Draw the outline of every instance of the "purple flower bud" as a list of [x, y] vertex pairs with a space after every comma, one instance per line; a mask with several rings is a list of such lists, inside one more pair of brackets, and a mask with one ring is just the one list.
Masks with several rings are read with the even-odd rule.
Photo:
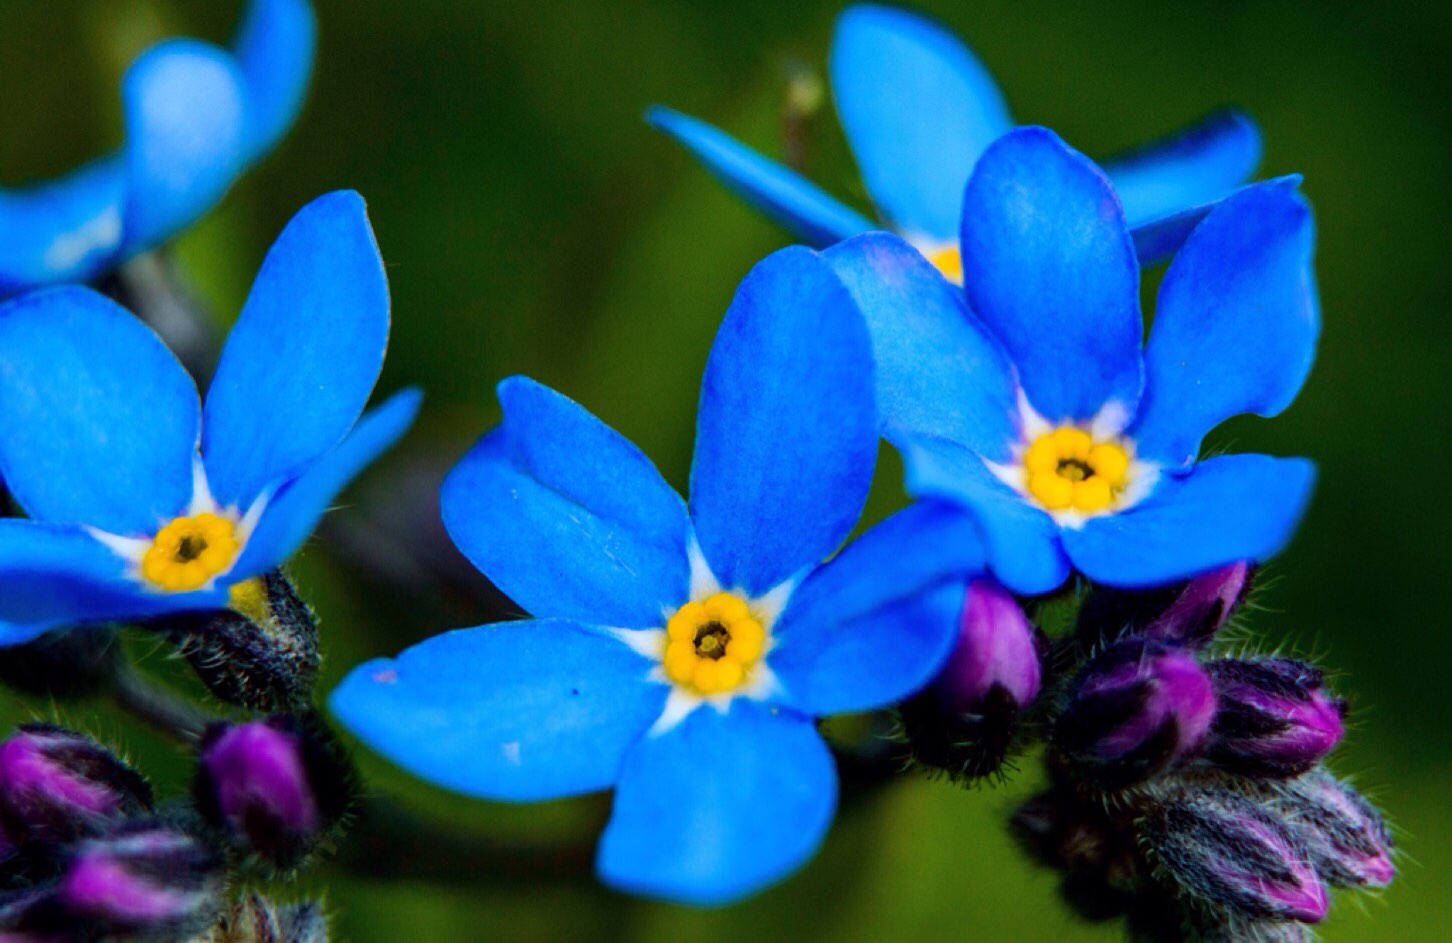
[[1228, 659], [1211, 662], [1206, 668], [1213, 681], [1220, 707], [1214, 723], [1208, 754], [1211, 760], [1227, 770], [1249, 776], [1292, 777], [1311, 769], [1339, 743], [1344, 730], [1345, 702], [1332, 697], [1323, 690], [1323, 675], [1315, 667], [1289, 659], [1270, 658], [1255, 660]]
[[1229, 908], [1251, 918], [1316, 923], [1325, 917], [1329, 908], [1329, 894], [1309, 861], [1308, 850], [1296, 830], [1272, 812], [1240, 794], [1227, 789], [1214, 788], [1176, 794], [1149, 814], [1144, 825], [1146, 841], [1163, 878], [1176, 884], [1181, 892], [1207, 905]]
[[1198, 752], [1206, 741], [1217, 705], [1210, 681], [1190, 653], [1154, 640], [1132, 638], [1115, 643], [1090, 662], [1076, 680], [1068, 703], [1056, 724], [1054, 739], [1075, 773], [1113, 786], [1135, 783]]
[[144, 779], [103, 747], [87, 737], [51, 725], [29, 724], [20, 726], [16, 734], [0, 744], [0, 825], [9, 841], [15, 845], [62, 841], [97, 832], [107, 823], [152, 809], [152, 792]]
[[225, 830], [235, 839], [279, 866], [290, 867], [311, 849], [320, 833], [340, 818], [348, 802], [349, 767], [320, 725], [310, 725], [282, 716], [236, 725], [215, 725], [203, 738], [195, 793], [198, 808], [212, 824]]
[[216, 853], [192, 836], [173, 827], [153, 822], [133, 822], [102, 838], [86, 840], [76, 848], [58, 882], [54, 897], [68, 916], [100, 936], [134, 934], [183, 934], [204, 930], [216, 913], [223, 875], [222, 862]]
[[1006, 697], [1018, 708], [1027, 707], [1037, 697], [1041, 684], [1041, 668], [1032, 624], [1011, 594], [990, 580], [979, 580], [970, 584], [965, 596], [956, 646], [937, 682], [938, 695], [944, 706], [956, 714], [979, 713], [991, 699]]
[[1144, 632], [1147, 636], [1198, 648], [1208, 643], [1226, 624], [1235, 609], [1250, 591], [1254, 569], [1249, 563], [1236, 563], [1197, 577], [1186, 584], [1172, 603], [1145, 627]]
[[1322, 877], [1332, 885], [1345, 887], [1385, 887], [1395, 878], [1396, 869], [1392, 859], [1393, 843], [1389, 830], [1379, 812], [1358, 792], [1328, 773], [1317, 770], [1291, 783], [1281, 798], [1272, 803], [1275, 808], [1300, 826], [1311, 853], [1311, 860]]

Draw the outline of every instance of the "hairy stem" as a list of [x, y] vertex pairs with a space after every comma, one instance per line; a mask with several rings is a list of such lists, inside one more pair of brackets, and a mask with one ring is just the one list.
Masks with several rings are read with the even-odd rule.
[[123, 710], [170, 737], [183, 743], [190, 744], [199, 740], [207, 725], [213, 718], [201, 709], [140, 673], [128, 662], [123, 661], [116, 669], [111, 690], [111, 699]]

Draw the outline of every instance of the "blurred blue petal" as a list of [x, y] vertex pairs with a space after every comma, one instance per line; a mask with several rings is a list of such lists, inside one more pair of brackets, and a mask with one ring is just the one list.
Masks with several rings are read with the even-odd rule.
[[739, 900], [795, 871], [811, 857], [825, 835], [835, 809], [837, 782], [833, 759], [810, 719], [793, 712], [737, 697], [726, 715], [707, 705], [696, 710], [669, 731], [643, 738], [626, 756], [617, 787], [612, 816], [598, 846], [597, 869], [602, 880], [620, 890], [692, 905], [719, 906]]
[[1016, 439], [1017, 394], [1013, 368], [1002, 348], [968, 309], [962, 291], [945, 280], [915, 249], [894, 235], [870, 232], [834, 247], [823, 254], [860, 308], [869, 329], [875, 358], [878, 408], [885, 437], [894, 441], [906, 435], [927, 435], [946, 438], [998, 459], [1006, 456], [1010, 443]]
[[952, 442], [921, 437], [899, 443], [907, 471], [907, 488], [912, 495], [936, 497], [957, 502], [973, 512], [987, 546], [990, 568], [999, 581], [1019, 594], [1034, 595], [1055, 590], [1067, 577], [1071, 568], [1058, 538], [1058, 526], [1046, 512], [1034, 506], [993, 475], [979, 455]]
[[185, 609], [211, 609], [225, 604], [225, 591], [165, 595], [146, 592], [127, 572], [127, 562], [78, 526], [44, 524], [22, 519], [0, 519], [0, 645], [21, 644], [52, 628], [123, 618], [136, 618]]
[[658, 627], [688, 597], [690, 524], [684, 503], [641, 451], [574, 402], [526, 378], [511, 378], [499, 385], [504, 423], [481, 440], [447, 477], [440, 496], [444, 523], [455, 543], [477, 568], [530, 614], [633, 628]]
[[1141, 457], [1177, 465], [1194, 461], [1204, 433], [1234, 414], [1249, 412], [1271, 417], [1292, 403], [1311, 369], [1319, 330], [1319, 308], [1312, 264], [1314, 226], [1309, 206], [1297, 192], [1298, 178], [1283, 178], [1245, 188], [1221, 203], [1195, 231], [1170, 266], [1161, 285], [1154, 324], [1146, 350], [1146, 385], [1143, 403], [1131, 431]]
[[951, 242], [958, 233], [964, 188], [975, 163], [990, 143], [1013, 127], [1006, 105], [990, 74], [960, 41], [932, 21], [902, 10], [867, 4], [850, 7], [839, 17], [830, 57], [831, 82], [841, 120], [870, 195], [894, 226], [908, 235]]
[[275, 146], [294, 121], [302, 107], [312, 70], [316, 43], [316, 17], [308, 0], [253, 0], [232, 46], [245, 79], [248, 96], [247, 137], [243, 158], [248, 164]]
[[0, 298], [52, 280], [85, 280], [104, 267], [119, 249], [122, 240], [125, 181], [122, 159], [115, 156], [98, 160], [57, 180], [14, 191], [0, 190]]
[[1152, 586], [1185, 579], [1239, 561], [1260, 562], [1275, 554], [1291, 538], [1309, 500], [1315, 477], [1314, 465], [1303, 459], [1282, 459], [1246, 453], [1205, 460], [1184, 476], [1166, 475], [1144, 502], [1124, 512], [1092, 518], [1080, 529], [1064, 529], [1063, 543], [1075, 566], [1092, 580], [1123, 587]]
[[286, 227], [266, 256], [245, 306], [228, 339], [206, 399], [203, 452], [213, 494], [221, 505], [245, 508], [259, 495], [292, 479], [342, 440], [364, 408], [381, 368], [389, 332], [389, 293], [383, 266], [361, 196], [348, 190], [322, 196], [303, 208]]
[[965, 583], [985, 570], [986, 552], [977, 526], [962, 508], [925, 500], [895, 514], [854, 540], [837, 556], [808, 576], [794, 592], [773, 630], [774, 643], [767, 662], [783, 686], [785, 702], [807, 714], [822, 715], [879, 708], [899, 701], [922, 687], [937, 674], [955, 642]]
[[193, 40], [175, 39], [156, 44], [133, 63], [122, 84], [122, 98], [127, 132], [124, 150], [126, 193], [123, 237], [129, 252], [153, 246], [191, 223], [219, 201], [243, 167], [241, 149], [246, 134], [247, 94], [236, 60], [224, 50]]
[[1233, 109], [1213, 113], [1197, 123], [1170, 136], [1102, 163], [1121, 201], [1129, 226], [1138, 227], [1204, 204], [1211, 204], [1225, 197], [1251, 176], [1261, 156], [1261, 134], [1250, 117]]
[[365, 414], [341, 443], [298, 478], [286, 486], [270, 501], [229, 577], [234, 581], [262, 573], [282, 563], [294, 553], [310, 535], [339, 492], [404, 434], [413, 422], [422, 400], [421, 391], [411, 389], [400, 392], [378, 407]]
[[544, 800], [609, 788], [616, 780], [623, 756], [661, 714], [669, 686], [645, 680], [654, 664], [605, 630], [562, 620], [532, 620], [459, 630], [439, 635], [404, 651], [395, 659], [377, 659], [356, 667], [330, 696], [330, 709], [343, 724], [373, 749], [423, 779], [469, 796], [512, 801]]
[[83, 524], [123, 535], [152, 535], [158, 525], [184, 511], [191, 502], [200, 410], [194, 382], [154, 333], [123, 308], [87, 288], [63, 287], [34, 293], [0, 307], [0, 475], [30, 517], [58, 524]]
[[650, 124], [674, 138], [691, 152], [732, 192], [807, 242], [817, 246], [826, 246], [852, 235], [874, 229], [874, 224], [855, 211], [848, 208], [800, 175], [752, 150], [718, 129], [700, 120], [656, 105], [647, 111], [646, 118]]
[[1001, 341], [1018, 369], [1021, 383], [1034, 408], [1052, 422], [1092, 419], [1107, 403], [1116, 402], [1132, 415], [1142, 386], [1139, 268], [1130, 236], [1112, 187], [1096, 166], [1047, 129], [1030, 127], [1011, 132], [990, 148], [979, 163], [968, 188], [963, 211], [964, 282], [972, 308]]
[[862, 316], [824, 258], [809, 250], [797, 246], [779, 251], [758, 264], [741, 283], [714, 342], [703, 377], [689, 501], [701, 550], [722, 585], [756, 596], [826, 557], [841, 544], [858, 519], [870, 484], [878, 445], [871, 346]]

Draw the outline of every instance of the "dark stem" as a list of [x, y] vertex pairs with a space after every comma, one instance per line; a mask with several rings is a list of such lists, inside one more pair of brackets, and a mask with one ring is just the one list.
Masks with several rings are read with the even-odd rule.
[[193, 376], [201, 383], [209, 377], [218, 356], [218, 340], [199, 299], [187, 289], [169, 261], [160, 251], [152, 251], [136, 257], [125, 263], [99, 287], [153, 328]]
[[197, 742], [213, 718], [199, 708], [138, 672], [129, 662], [123, 661], [116, 669], [111, 690], [112, 700], [126, 712], [172, 738], [187, 744]]

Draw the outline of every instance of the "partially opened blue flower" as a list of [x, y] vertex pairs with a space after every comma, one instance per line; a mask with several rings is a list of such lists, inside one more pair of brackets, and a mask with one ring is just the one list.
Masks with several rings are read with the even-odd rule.
[[372, 747], [419, 776], [468, 795], [511, 801], [544, 800], [616, 787], [614, 812], [597, 851], [600, 876], [619, 889], [709, 906], [736, 900], [790, 873], [814, 852], [832, 819], [836, 793], [835, 763], [812, 718], [891, 704], [928, 682], [950, 652], [965, 576], [981, 570], [983, 553], [971, 520], [946, 504], [920, 503], [879, 524], [832, 557], [858, 519], [872, 477], [877, 439], [869, 339], [859, 314], [826, 263], [810, 250], [791, 247], [763, 260], [743, 282], [717, 336], [704, 376], [688, 505], [635, 447], [572, 401], [525, 378], [508, 379], [498, 388], [505, 419], [453, 470], [442, 491], [443, 520], [461, 550], [535, 619], [455, 631], [356, 669], [330, 698], [337, 717]]
[[[962, 281], [956, 242], [964, 187], [977, 160], [992, 142], [1015, 126], [994, 79], [966, 47], [934, 21], [891, 7], [863, 4], [849, 7], [839, 18], [830, 58], [830, 79], [838, 113], [867, 190], [886, 226], [906, 238], [948, 277]], [[1220, 112], [1179, 133], [1126, 155], [1105, 167], [1116, 184], [1143, 257], [1159, 259], [1172, 252], [1207, 208], [1248, 178], [1260, 160], [1260, 134], [1248, 118], [1236, 112]], [[822, 247], [880, 227], [793, 171], [770, 160], [700, 120], [656, 106], [647, 119], [687, 147], [730, 189], [806, 241]]]
[[0, 305], [0, 476], [30, 519], [0, 519], [0, 644], [22, 643], [51, 628], [228, 606], [230, 591], [279, 565], [304, 541], [341, 487], [406, 430], [418, 407], [418, 393], [406, 390], [359, 420], [381, 368], [389, 329], [389, 290], [361, 197], [342, 191], [320, 198], [298, 213], [269, 252], [224, 350], [204, 403], [194, 382], [148, 326], [100, 294], [76, 285], [43, 290]]
[[308, 0], [254, 0], [230, 51], [192, 39], [170, 39], [151, 47], [130, 66], [121, 88], [126, 140], [120, 150], [57, 179], [20, 190], [0, 190], [0, 296], [59, 282], [88, 280], [171, 237], [213, 207], [241, 173], [273, 147], [287, 131], [301, 108], [313, 61], [316, 22]]
[[962, 503], [978, 516], [998, 579], [1023, 594], [1052, 590], [1075, 568], [1097, 582], [1139, 587], [1185, 578], [1232, 562], [1265, 559], [1289, 539], [1309, 497], [1314, 469], [1304, 460], [1233, 454], [1196, 461], [1206, 432], [1239, 412], [1274, 416], [1292, 402], [1310, 370], [1320, 323], [1312, 263], [1314, 222], [1293, 177], [1248, 186], [1221, 202], [1194, 230], [1163, 276], [1149, 341], [1141, 348], [1140, 273], [1124, 212], [1109, 179], [1092, 162], [1040, 127], [1013, 131], [987, 150], [966, 189], [961, 242], [966, 288], [951, 287], [903, 240], [883, 232], [854, 238], [825, 253], [864, 310], [874, 342], [884, 434], [904, 454], [910, 492]]

